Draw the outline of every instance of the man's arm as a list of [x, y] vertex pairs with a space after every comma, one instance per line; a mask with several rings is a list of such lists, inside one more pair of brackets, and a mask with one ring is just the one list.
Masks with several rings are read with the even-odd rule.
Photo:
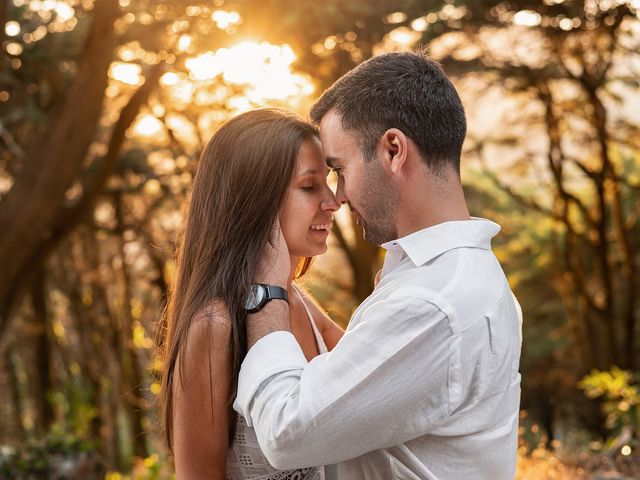
[[255, 429], [262, 450], [272, 466], [281, 469], [336, 463], [374, 450], [399, 444], [423, 434], [449, 414], [448, 379], [451, 333], [446, 316], [436, 306], [419, 299], [399, 296], [366, 307], [358, 324], [347, 333], [331, 353], [318, 356], [308, 363], [294, 338], [289, 332], [281, 331], [260, 338], [249, 352], [242, 366], [235, 408]]
[[[261, 261], [256, 273], [255, 282], [271, 285], [279, 286], [287, 290], [290, 271], [290, 258], [288, 248], [278, 221], [277, 221], [273, 228], [272, 237], [263, 250]], [[247, 315], [247, 328], [248, 348], [252, 347], [258, 340], [271, 333], [279, 331], [291, 332], [290, 317], [288, 303], [282, 300], [274, 300], [269, 302], [259, 311]]]
[[266, 304], [259, 312], [248, 314], [247, 319], [248, 344], [250, 348], [259, 340], [265, 336], [278, 331], [282, 331], [291, 332], [290, 315], [288, 303], [283, 300], [274, 300]]

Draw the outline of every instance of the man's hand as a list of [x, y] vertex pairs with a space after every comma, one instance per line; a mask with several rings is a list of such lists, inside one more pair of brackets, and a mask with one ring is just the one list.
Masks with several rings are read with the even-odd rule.
[[374, 281], [374, 288], [376, 287], [380, 280], [381, 279], [382, 269], [381, 269], [376, 273]]
[[[262, 257], [253, 282], [279, 286], [288, 290], [288, 284], [291, 268], [288, 248], [278, 221], [276, 221], [269, 239], [263, 250]], [[249, 349], [261, 338], [275, 331], [291, 331], [289, 306], [284, 300], [275, 299], [269, 302], [258, 312], [247, 314], [247, 325], [248, 345]]]
[[286, 289], [291, 270], [289, 251], [281, 228], [278, 220], [276, 220], [269, 239], [263, 250], [261, 260], [257, 270], [254, 282], [280, 286]]

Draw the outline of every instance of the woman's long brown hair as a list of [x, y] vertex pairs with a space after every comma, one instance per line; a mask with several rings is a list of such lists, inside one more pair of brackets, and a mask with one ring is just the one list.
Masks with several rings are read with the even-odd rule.
[[[298, 153], [303, 141], [318, 134], [315, 128], [292, 113], [277, 109], [260, 109], [241, 114], [225, 123], [213, 136], [201, 155], [182, 231], [177, 245], [177, 274], [160, 327], [163, 366], [160, 399], [168, 447], [172, 449], [173, 390], [177, 363], [182, 364], [190, 325], [195, 316], [215, 300], [220, 300], [226, 305], [231, 323], [230, 345], [232, 362], [231, 393], [229, 400], [230, 427], [229, 438], [231, 443], [235, 430], [235, 414], [231, 406], [236, 395], [239, 370], [247, 351], [246, 318], [243, 301], [252, 282], [262, 252], [286, 195], [292, 178]], [[311, 259], [303, 259], [298, 269], [298, 276], [308, 268]]]

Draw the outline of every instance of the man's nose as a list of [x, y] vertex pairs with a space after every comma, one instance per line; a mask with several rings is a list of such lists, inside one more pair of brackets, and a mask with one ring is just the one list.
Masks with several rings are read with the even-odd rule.
[[341, 178], [339, 178], [337, 184], [336, 192], [335, 194], [335, 198], [339, 205], [342, 205], [348, 203], [348, 199], [344, 191], [344, 180]]

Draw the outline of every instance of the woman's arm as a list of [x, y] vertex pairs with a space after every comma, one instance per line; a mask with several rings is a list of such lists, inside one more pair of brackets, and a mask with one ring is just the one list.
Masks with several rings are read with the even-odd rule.
[[174, 404], [173, 417], [173, 445], [176, 473], [177, 478], [181, 480], [216, 480], [225, 479], [229, 416], [227, 403], [230, 392], [231, 366], [230, 336], [231, 332], [228, 314], [209, 311], [197, 316], [191, 324], [186, 342], [183, 363], [178, 362], [173, 388], [173, 400]]
[[303, 292], [306, 302], [315, 323], [329, 351], [331, 351], [342, 337], [344, 334], [344, 330], [334, 322], [311, 295], [306, 292]]

